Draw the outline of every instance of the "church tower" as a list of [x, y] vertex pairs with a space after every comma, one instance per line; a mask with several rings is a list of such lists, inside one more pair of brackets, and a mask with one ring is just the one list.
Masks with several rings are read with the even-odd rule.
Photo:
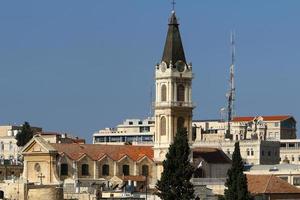
[[173, 9], [170, 19], [169, 17], [168, 31], [161, 62], [155, 67], [155, 86], [156, 90], [155, 97], [155, 133], [154, 156], [154, 160], [158, 162], [158, 163], [164, 160], [169, 147], [173, 140], [177, 131], [182, 128], [186, 128], [190, 143], [192, 139], [192, 113], [193, 107], [192, 98], [192, 79], [193, 77], [191, 64], [187, 64], [179, 30], [179, 26], [176, 15]]

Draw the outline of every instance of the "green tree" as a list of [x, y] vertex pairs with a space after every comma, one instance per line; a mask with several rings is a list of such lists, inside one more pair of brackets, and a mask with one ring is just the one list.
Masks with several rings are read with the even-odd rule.
[[195, 168], [191, 165], [189, 157], [190, 153], [190, 150], [187, 137], [187, 133], [185, 129], [181, 129], [183, 130], [179, 130], [174, 139], [174, 143], [170, 145], [168, 153], [166, 155], [166, 160], [163, 161], [163, 167], [164, 169], [161, 178], [157, 183], [156, 187], [158, 191], [157, 195], [164, 200], [189, 200], [194, 198], [194, 189], [192, 183], [189, 181], [192, 177]]
[[20, 132], [16, 135], [17, 145], [17, 146], [21, 147], [26, 145], [28, 141], [29, 142], [32, 139], [33, 135], [33, 130], [31, 128], [29, 123], [27, 122], [25, 122], [22, 126], [21, 132]]
[[244, 170], [244, 166], [242, 158], [240, 152], [239, 142], [235, 142], [235, 149], [233, 153], [232, 160], [232, 167], [228, 170], [227, 175], [228, 176], [225, 185], [228, 189], [225, 189], [225, 200], [250, 200], [252, 199], [248, 191], [247, 184], [247, 180], [246, 176], [243, 172]]

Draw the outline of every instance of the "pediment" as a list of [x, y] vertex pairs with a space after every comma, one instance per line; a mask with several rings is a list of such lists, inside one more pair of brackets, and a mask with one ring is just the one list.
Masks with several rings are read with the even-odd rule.
[[33, 141], [27, 148], [23, 150], [23, 153], [49, 153], [49, 150], [42, 146], [42, 145], [35, 141]]

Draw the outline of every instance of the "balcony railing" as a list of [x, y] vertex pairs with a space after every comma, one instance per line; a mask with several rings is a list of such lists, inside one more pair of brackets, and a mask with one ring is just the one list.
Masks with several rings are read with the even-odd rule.
[[191, 102], [154, 102], [154, 106], [157, 107], [172, 107], [170, 106], [175, 107], [195, 107], [195, 104]]

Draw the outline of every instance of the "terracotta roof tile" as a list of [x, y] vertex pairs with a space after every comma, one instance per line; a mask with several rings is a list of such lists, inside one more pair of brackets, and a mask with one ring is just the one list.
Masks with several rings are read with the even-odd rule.
[[[287, 115], [276, 115], [272, 116], [261, 116], [262, 117], [264, 121], [282, 121], [290, 118], [293, 116]], [[250, 116], [237, 116], [239, 117], [234, 117], [232, 121], [234, 122], [247, 121], [247, 122], [250, 121], [254, 120], [256, 117]], [[258, 117], [259, 117], [258, 115], [257, 118]]]
[[74, 143], [68, 144], [56, 143], [58, 144], [52, 143], [50, 144], [61, 154], [63, 153], [69, 157], [74, 160], [77, 160], [81, 158], [84, 154], [89, 157], [93, 160], [99, 160], [105, 155], [116, 161], [117, 161], [126, 155], [135, 161], [139, 160], [141, 157], [146, 156], [150, 159], [153, 160], [153, 151], [152, 147], [148, 146], [142, 146], [120, 145], [113, 145], [91, 144], [78, 144]]
[[300, 194], [300, 189], [290, 184], [284, 180], [280, 178], [273, 175], [251, 175], [247, 174], [248, 188], [249, 192], [252, 194], [280, 194], [287, 193], [296, 194]]

